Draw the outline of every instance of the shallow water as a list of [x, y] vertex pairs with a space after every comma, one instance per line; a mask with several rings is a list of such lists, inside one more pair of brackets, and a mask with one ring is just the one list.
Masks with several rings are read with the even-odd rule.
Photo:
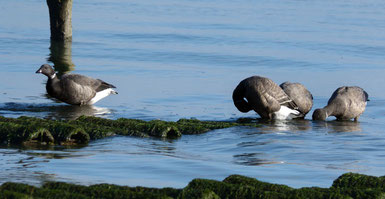
[[[257, 117], [254, 113], [242, 114], [237, 111], [231, 100], [232, 91], [241, 80], [252, 75], [260, 75], [269, 77], [278, 83], [286, 81], [301, 82], [311, 91], [315, 99], [315, 107], [322, 107], [336, 88], [343, 85], [359, 85], [368, 92], [371, 100], [359, 123], [330, 121], [323, 123], [310, 121], [312, 110], [304, 121], [265, 123], [259, 128], [237, 127], [212, 131], [206, 134], [184, 136], [176, 140], [164, 140], [151, 138], [115, 137], [94, 141], [85, 147], [73, 148], [58, 147], [37, 149], [6, 147], [0, 148], [0, 183], [11, 181], [38, 184], [47, 180], [65, 181], [83, 184], [108, 183], [136, 186], [162, 187], [166, 186], [183, 187], [193, 178], [222, 179], [231, 174], [242, 174], [270, 182], [285, 184], [295, 187], [310, 186], [328, 187], [337, 176], [350, 171], [379, 176], [385, 174], [384, 148], [385, 94], [381, 85], [385, 84], [384, 74], [385, 34], [385, 2], [375, 0], [362, 2], [330, 1], [209, 1], [149, 1], [93, 0], [75, 1], [73, 7], [73, 42], [61, 47], [50, 43], [48, 11], [45, 2], [31, 0], [27, 1], [3, 1], [0, 6], [0, 116], [15, 117], [23, 115], [57, 119], [73, 119], [81, 115], [93, 115], [114, 119], [121, 117], [149, 120], [158, 119], [175, 121], [181, 118], [196, 118], [204, 120], [235, 120], [241, 117]], [[34, 73], [42, 63], [53, 62], [66, 64], [65, 69], [104, 80], [115, 85], [119, 94], [102, 100], [92, 107], [75, 107], [56, 102], [45, 95], [45, 77]]]

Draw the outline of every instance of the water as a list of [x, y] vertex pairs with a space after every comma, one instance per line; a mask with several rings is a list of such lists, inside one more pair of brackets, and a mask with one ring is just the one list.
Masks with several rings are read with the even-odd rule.
[[[48, 10], [44, 1], [29, 0], [11, 1], [0, 0], [0, 116], [15, 117], [23, 115], [57, 119], [72, 119], [84, 114], [114, 119], [121, 117], [149, 120], [158, 119], [173, 121], [192, 117], [204, 120], [235, 120], [241, 117], [257, 117], [253, 112], [245, 114], [239, 113], [233, 105], [231, 98], [232, 91], [241, 80], [252, 75], [259, 75], [269, 77], [278, 83], [286, 81], [301, 82], [311, 91], [315, 99], [314, 108], [322, 107], [336, 88], [343, 85], [358, 85], [368, 92], [371, 100], [358, 123], [329, 121], [325, 123], [311, 122], [311, 111], [304, 121], [294, 121], [275, 123], [263, 123], [260, 128], [237, 127], [212, 131], [201, 135], [187, 135], [175, 140], [164, 140], [151, 138], [115, 137], [94, 141], [85, 147], [71, 148], [55, 147], [34, 149], [3, 146], [0, 150], [0, 183], [9, 181], [39, 184], [48, 180], [73, 182], [81, 184], [112, 183], [120, 185], [162, 187], [166, 186], [183, 187], [193, 178], [222, 179], [231, 174], [241, 174], [270, 182], [284, 184], [295, 187], [312, 186], [329, 187], [334, 179], [345, 172], [356, 172], [378, 176], [385, 175], [384, 147], [385, 101], [384, 85], [385, 23], [385, 2], [377, 0], [365, 1], [205, 1], [172, 0], [156, 1], [86, 0], [73, 2], [73, 42], [61, 47], [50, 43]], [[45, 95], [45, 77], [34, 73], [40, 65], [52, 61], [66, 63], [74, 72], [102, 79], [115, 85], [119, 94], [102, 100], [93, 107], [75, 107], [56, 102]]]

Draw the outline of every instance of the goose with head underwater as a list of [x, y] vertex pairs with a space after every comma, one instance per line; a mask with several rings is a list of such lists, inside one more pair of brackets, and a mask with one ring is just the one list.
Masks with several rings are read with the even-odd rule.
[[368, 93], [361, 88], [356, 86], [343, 86], [335, 90], [331, 97], [328, 101], [328, 104], [323, 108], [317, 109], [314, 111], [312, 116], [313, 120], [326, 120], [327, 117], [331, 116], [335, 116], [339, 120], [349, 120], [353, 118], [356, 122], [360, 116], [365, 110], [368, 99]]
[[108, 96], [112, 94], [118, 94], [113, 88], [117, 88], [116, 87], [99, 79], [96, 79], [78, 74], [64, 74], [60, 79], [56, 74], [53, 68], [48, 64], [43, 64], [35, 73], [40, 73], [46, 75], [48, 79], [46, 86], [47, 93], [51, 96], [63, 102], [73, 105], [91, 105], [95, 103], [103, 98]]
[[302, 115], [298, 108], [297, 104], [284, 92], [284, 90], [271, 80], [271, 79], [259, 76], [252, 76], [241, 81], [238, 85], [234, 90], [232, 96], [234, 104], [238, 110], [245, 113], [253, 110], [259, 114], [263, 119], [276, 119], [280, 120], [287, 119], [292, 119], [302, 117]]

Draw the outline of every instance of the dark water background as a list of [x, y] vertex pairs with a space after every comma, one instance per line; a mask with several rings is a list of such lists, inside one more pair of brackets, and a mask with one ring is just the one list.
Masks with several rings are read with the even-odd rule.
[[[91, 0], [73, 1], [73, 42], [61, 47], [50, 43], [48, 10], [45, 1], [29, 0], [10, 1], [0, 0], [0, 116], [15, 117], [24, 115], [58, 119], [72, 119], [84, 114], [114, 119], [121, 117], [149, 120], [158, 119], [174, 121], [180, 118], [196, 118], [204, 120], [235, 120], [240, 117], [257, 117], [254, 113], [243, 114], [238, 112], [233, 105], [231, 98], [232, 91], [241, 80], [252, 75], [259, 75], [269, 77], [278, 83], [286, 81], [301, 82], [313, 93], [315, 108], [324, 106], [333, 91], [341, 85], [358, 85], [368, 92], [371, 100], [359, 123], [330, 121], [325, 123], [311, 122], [311, 111], [304, 121], [265, 123], [259, 128], [237, 127], [212, 131], [206, 134], [184, 136], [176, 140], [164, 140], [151, 138], [115, 137], [94, 141], [85, 147], [71, 148], [28, 149], [3, 146], [0, 150], [0, 183], [11, 181], [38, 184], [47, 180], [64, 181], [83, 184], [110, 183], [134, 186], [138, 185], [156, 187], [172, 186], [183, 187], [193, 178], [222, 179], [231, 174], [241, 174], [267, 181], [296, 187], [311, 186], [329, 187], [336, 177], [346, 172], [356, 172], [378, 176], [385, 175], [385, 129], [385, 91], [385, 67], [385, 2], [379, 0], [361, 1], [256, 1], [238, 0], [234, 1], [174, 0], [154, 1]], [[64, 61], [74, 72], [102, 79], [115, 85], [119, 94], [102, 100], [93, 107], [75, 107], [55, 102], [45, 96], [45, 77], [34, 73], [41, 64], [59, 60], [57, 54], [67, 57]]]

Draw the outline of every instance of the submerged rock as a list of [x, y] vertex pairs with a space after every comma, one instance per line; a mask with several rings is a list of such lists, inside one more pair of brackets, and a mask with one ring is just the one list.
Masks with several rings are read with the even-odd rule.
[[238, 175], [232, 175], [221, 181], [202, 179], [194, 179], [184, 189], [134, 187], [122, 186], [107, 184], [100, 184], [88, 186], [77, 185], [60, 182], [48, 182], [40, 187], [36, 187], [24, 184], [7, 182], [0, 186], [0, 194], [1, 198], [58, 198], [62, 199], [71, 198], [102, 198], [106, 199], [113, 198], [178, 198], [182, 199], [186, 198], [205, 198], [209, 199], [224, 198], [384, 198], [385, 192], [384, 177], [376, 177], [352, 173], [342, 174], [333, 184], [330, 188], [308, 187], [295, 189], [288, 186], [263, 182], [256, 179]]
[[236, 126], [257, 126], [257, 123], [244, 123], [217, 121], [202, 121], [194, 119], [182, 119], [176, 122], [171, 122], [158, 120], [148, 121], [122, 118], [115, 120], [86, 116], [82, 116], [75, 120], [53, 120], [30, 117], [8, 118], [0, 116], [0, 143], [11, 144], [22, 144], [29, 145], [33, 144], [52, 145], [57, 144], [64, 145], [85, 144], [92, 140], [99, 139], [115, 135], [135, 136], [144, 137], [177, 138], [185, 134], [198, 134], [207, 132], [211, 130]]

